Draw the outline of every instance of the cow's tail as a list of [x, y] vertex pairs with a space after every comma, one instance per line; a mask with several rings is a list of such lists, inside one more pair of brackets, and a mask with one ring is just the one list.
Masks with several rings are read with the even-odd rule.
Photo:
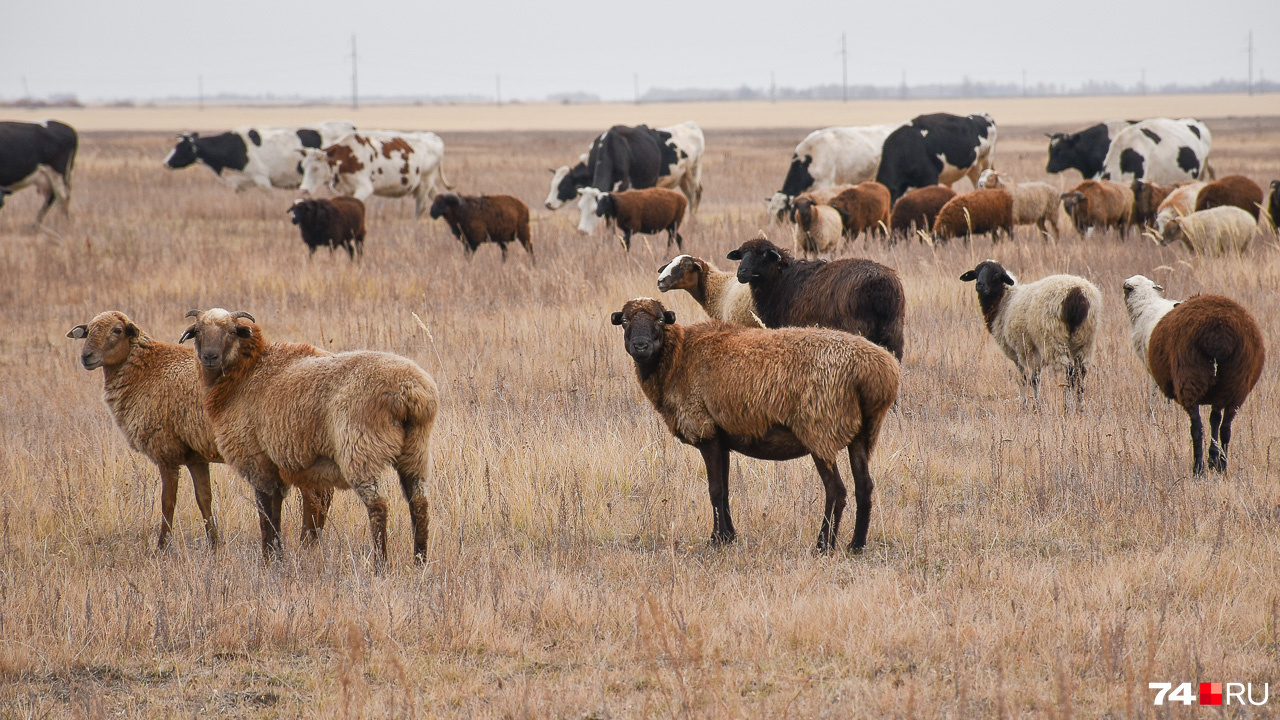
[[444, 171], [444, 160], [442, 156], [441, 159], [437, 164], [435, 170], [435, 174], [444, 188], [451, 191], [454, 189], [454, 185], [449, 182], [445, 176]]

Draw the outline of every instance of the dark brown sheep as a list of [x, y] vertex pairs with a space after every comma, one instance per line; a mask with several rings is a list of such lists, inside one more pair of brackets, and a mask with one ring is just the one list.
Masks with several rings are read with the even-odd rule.
[[641, 388], [677, 439], [698, 449], [704, 458], [713, 513], [712, 543], [730, 543], [736, 535], [727, 501], [730, 451], [761, 459], [786, 460], [812, 455], [825, 489], [825, 508], [816, 547], [823, 551], [834, 547], [848, 494], [837, 468], [838, 453], [847, 448], [855, 485], [856, 519], [850, 550], [857, 551], [865, 546], [872, 505], [873, 482], [869, 472], [869, 461], [885, 417], [897, 397], [900, 367], [887, 352], [862, 338], [834, 330], [814, 328], [747, 329], [714, 321], [687, 326], [675, 325], [675, 315], [651, 298], [630, 300], [612, 316], [612, 324], [623, 326], [626, 351], [633, 358]]
[[313, 255], [317, 248], [328, 246], [331, 252], [338, 247], [345, 248], [353, 260], [358, 253], [362, 258], [365, 235], [365, 207], [363, 202], [352, 197], [339, 196], [328, 199], [299, 199], [289, 209], [293, 224], [298, 225], [304, 241]]
[[584, 188], [579, 191], [581, 198], [579, 204], [582, 214], [579, 231], [590, 232], [600, 217], [612, 223], [623, 232], [624, 245], [629, 250], [632, 233], [650, 234], [666, 231], [668, 235], [668, 249], [674, 241], [681, 250], [683, 239], [679, 232], [688, 202], [684, 195], [676, 191], [663, 188], [650, 188], [617, 192], [602, 192], [594, 188]]
[[1146, 226], [1154, 227], [1160, 204], [1180, 185], [1160, 185], [1142, 180], [1134, 180], [1130, 186], [1134, 197], [1130, 220], [1130, 224], [1140, 229]]
[[444, 218], [454, 236], [463, 242], [469, 260], [483, 242], [499, 243], [504, 263], [507, 258], [507, 243], [519, 241], [533, 260], [534, 252], [531, 240], [528, 207], [524, 202], [510, 195], [463, 196], [455, 193], [444, 193], [434, 199], [430, 208], [430, 218], [435, 219]]
[[904, 349], [905, 293], [897, 273], [888, 267], [867, 259], [815, 260], [798, 260], [760, 235], [728, 254], [728, 259], [740, 262], [736, 275], [740, 282], [750, 285], [758, 318], [768, 328], [818, 326], [841, 330], [860, 335], [885, 348], [900, 360]]
[[1152, 330], [1147, 353], [1148, 368], [1157, 386], [1165, 396], [1178, 402], [1189, 414], [1193, 456], [1193, 473], [1204, 474], [1203, 431], [1199, 405], [1211, 405], [1209, 465], [1214, 471], [1225, 472], [1233, 419], [1260, 376], [1265, 359], [1263, 338], [1257, 322], [1242, 306], [1230, 299], [1219, 295], [1194, 295], [1167, 312]]
[[1207, 184], [1200, 191], [1195, 204], [1196, 211], [1225, 206], [1234, 206], [1249, 212], [1255, 221], [1258, 220], [1263, 200], [1263, 192], [1260, 186], [1250, 178], [1240, 175], [1229, 175]]
[[1063, 206], [1078, 232], [1084, 237], [1094, 228], [1117, 227], [1122, 237], [1128, 232], [1134, 201], [1133, 191], [1129, 186], [1109, 181], [1084, 180], [1071, 191], [1062, 195]]
[[998, 241], [1001, 230], [1011, 239], [1014, 220], [1012, 195], [1005, 189], [979, 189], [955, 197], [944, 205], [938, 213], [933, 228], [933, 236], [936, 241], [946, 241], [955, 237], [963, 237], [967, 240], [972, 235], [989, 233], [994, 241]]
[[844, 224], [844, 234], [852, 240], [864, 231], [885, 237], [889, 225], [891, 202], [889, 189], [877, 182], [870, 181], [861, 183], [831, 199], [828, 204], [840, 213]]
[[1272, 180], [1270, 184], [1270, 196], [1268, 204], [1268, 214], [1270, 226], [1273, 232], [1277, 232], [1277, 226], [1280, 225], [1280, 180]]
[[956, 192], [947, 186], [935, 185], [908, 191], [894, 204], [891, 212], [889, 225], [892, 236], [904, 237], [916, 230], [931, 231], [938, 213], [946, 203], [956, 196]]

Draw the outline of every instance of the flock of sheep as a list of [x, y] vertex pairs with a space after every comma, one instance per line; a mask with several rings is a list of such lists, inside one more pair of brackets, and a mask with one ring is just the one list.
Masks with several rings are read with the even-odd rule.
[[[659, 291], [685, 290], [705, 309], [712, 321], [685, 325], [654, 298], [635, 298], [613, 313], [642, 390], [675, 438], [700, 450], [707, 471], [716, 543], [735, 538], [728, 500], [729, 452], [773, 461], [812, 456], [826, 493], [818, 549], [834, 548], [848, 492], [836, 466], [841, 449], [848, 450], [857, 509], [850, 550], [865, 547], [874, 485], [868, 465], [885, 417], [897, 400], [907, 310], [903, 284], [894, 269], [868, 259], [803, 259], [759, 234], [728, 254], [737, 271], [722, 271], [708, 260], [681, 253], [658, 270]], [[265, 557], [280, 552], [281, 502], [291, 486], [303, 492], [303, 539], [313, 541], [324, 527], [333, 488], [353, 488], [368, 511], [376, 559], [385, 561], [388, 504], [377, 484], [382, 473], [394, 468], [412, 517], [414, 557], [422, 561], [427, 551], [427, 482], [431, 469], [430, 437], [438, 411], [438, 390], [431, 376], [407, 358], [384, 352], [329, 353], [310, 344], [269, 342], [250, 313], [217, 308], [187, 313], [193, 322], [176, 345], [152, 338], [121, 312], [105, 312], [67, 334], [85, 341], [80, 359], [87, 370], [104, 369], [104, 399], [130, 446], [155, 462], [163, 479], [160, 546], [169, 541], [180, 466], [188, 466], [210, 543], [218, 543], [207, 465], [224, 461], [254, 488]], [[1148, 227], [1166, 241], [1178, 240], [1199, 251], [1243, 249], [1262, 205], [1261, 188], [1241, 175], [1175, 187], [1088, 179], [1062, 195], [1046, 183], [1012, 183], [988, 168], [972, 192], [960, 194], [940, 185], [911, 190], [891, 204], [889, 189], [875, 181], [802, 193], [789, 201], [796, 250], [805, 255], [834, 251], [842, 238], [865, 232], [900, 238], [916, 234], [938, 240], [984, 233], [1011, 235], [1016, 224], [1056, 234], [1060, 205], [1082, 234], [1106, 228]], [[1194, 473], [1206, 471], [1199, 405], [1211, 405], [1208, 468], [1225, 471], [1233, 419], [1261, 374], [1266, 352], [1258, 324], [1240, 304], [1215, 294], [1171, 302], [1151, 280], [1135, 274], [1123, 286], [1134, 348], [1158, 390], [1190, 415]], [[1080, 406], [1095, 345], [1103, 293], [1085, 278], [1059, 274], [1022, 284], [998, 262], [987, 259], [958, 278], [975, 284], [980, 312], [993, 339], [1018, 370], [1036, 403], [1043, 370], [1061, 369], [1066, 376], [1064, 403]], [[533, 257], [527, 205], [510, 195], [467, 197], [447, 192], [434, 197], [430, 215], [444, 218], [471, 253], [483, 241], [521, 243]], [[684, 194], [652, 188], [597, 194], [598, 216], [613, 220], [625, 234], [663, 232], [682, 249], [680, 222], [687, 206]], [[365, 209], [357, 199], [300, 200], [289, 209], [310, 247], [343, 247], [354, 257], [362, 251]]]

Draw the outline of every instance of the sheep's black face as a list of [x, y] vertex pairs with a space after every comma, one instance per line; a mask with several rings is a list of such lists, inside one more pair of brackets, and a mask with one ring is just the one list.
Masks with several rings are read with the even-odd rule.
[[600, 217], [612, 218], [617, 216], [617, 212], [616, 199], [610, 194], [606, 193], [601, 195], [597, 203], [596, 215]]
[[980, 297], [1003, 294], [1006, 286], [1011, 286], [1015, 284], [1014, 278], [997, 262], [993, 260], [985, 260], [977, 265], [973, 270], [968, 271], [960, 276], [961, 280], [967, 282], [976, 281], [976, 289]]
[[171, 169], [178, 169], [186, 167], [194, 163], [198, 158], [198, 154], [195, 135], [188, 134], [181, 137], [165, 161], [165, 165]]
[[1072, 192], [1061, 195], [1063, 207], [1069, 216], [1076, 217], [1077, 211], [1084, 212], [1087, 207], [1086, 199], [1083, 193], [1079, 192]]
[[612, 324], [624, 326], [624, 345], [628, 353], [639, 364], [643, 366], [649, 365], [662, 354], [665, 326], [675, 323], [675, 312], [668, 311], [657, 301], [650, 298], [636, 298], [625, 303], [622, 310], [612, 314]]
[[772, 283], [785, 268], [789, 258], [783, 251], [764, 238], [756, 238], [747, 242], [727, 255], [728, 260], [740, 261], [736, 276], [740, 283]]
[[68, 338], [86, 340], [81, 352], [81, 361], [86, 370], [91, 371], [103, 366], [116, 366], [122, 364], [128, 357], [132, 349], [133, 340], [140, 335], [140, 330], [127, 316], [120, 312], [108, 311], [98, 315], [90, 323], [76, 326], [66, 334]]
[[306, 200], [297, 201], [289, 210], [292, 217], [291, 222], [296, 225], [305, 226], [309, 224], [314, 215], [314, 201]]
[[444, 216], [450, 207], [456, 207], [461, 205], [461, 201], [458, 195], [453, 193], [447, 193], [438, 196], [434, 199], [429, 211], [431, 219], [438, 219]]

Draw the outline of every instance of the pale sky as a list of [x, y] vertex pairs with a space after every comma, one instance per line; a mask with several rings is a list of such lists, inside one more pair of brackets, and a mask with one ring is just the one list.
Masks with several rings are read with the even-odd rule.
[[905, 0], [878, 2], [787, 2], [768, 0], [561, 3], [460, 1], [409, 3], [273, 0], [212, 2], [53, 0], [6, 3], [0, 14], [0, 99], [24, 96], [24, 77], [33, 97], [69, 92], [84, 100], [194, 96], [201, 73], [206, 96], [227, 93], [350, 97], [349, 36], [357, 34], [361, 95], [493, 95], [496, 74], [501, 74], [503, 99], [541, 99], [553, 92], [585, 91], [609, 100], [632, 98], [632, 73], [639, 73], [640, 88], [767, 88], [772, 70], [780, 88], [840, 83], [839, 33], [848, 32], [849, 84], [898, 85], [905, 70], [908, 84], [984, 81], [1020, 83], [1025, 69], [1028, 81], [1076, 85], [1088, 79], [1134, 84], [1145, 69], [1148, 86], [1245, 78], [1247, 31], [1254, 30], [1254, 74], [1280, 80], [1280, 0], [1163, 1], [1096, 0], [959, 3], [952, 0]]

